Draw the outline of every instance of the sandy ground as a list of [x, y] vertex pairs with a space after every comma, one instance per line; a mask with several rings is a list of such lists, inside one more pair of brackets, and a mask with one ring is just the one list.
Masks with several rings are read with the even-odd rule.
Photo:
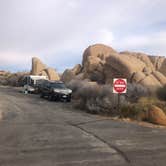
[[144, 123], [140, 125], [134, 122], [122, 121], [100, 116], [88, 114], [84, 112], [72, 108], [72, 103], [50, 102], [35, 95], [30, 94], [26, 95], [21, 93], [16, 89], [8, 87], [0, 87], [0, 162], [0, 166], [95, 166], [127, 166], [131, 165], [136, 166], [165, 166], [166, 162], [166, 132], [165, 128], [157, 128], [153, 125], [148, 126]]

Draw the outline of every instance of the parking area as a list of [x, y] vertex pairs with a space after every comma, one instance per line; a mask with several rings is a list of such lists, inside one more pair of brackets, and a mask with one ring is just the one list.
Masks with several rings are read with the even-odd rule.
[[166, 132], [165, 128], [153, 128], [141, 126], [136, 124], [112, 120], [108, 117], [104, 117], [96, 115], [92, 115], [73, 108], [72, 103], [54, 102], [49, 102], [38, 95], [19, 93], [19, 90], [11, 87], [0, 87], [0, 115], [1, 119], [0, 124], [0, 165], [3, 166], [70, 166], [118, 166], [165, 166], [166, 158]]

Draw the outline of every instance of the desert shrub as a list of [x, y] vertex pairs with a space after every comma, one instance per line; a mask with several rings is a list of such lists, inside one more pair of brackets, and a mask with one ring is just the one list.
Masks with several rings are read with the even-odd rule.
[[[113, 94], [111, 85], [100, 85], [95, 82], [82, 81], [78, 80], [73, 80], [69, 82], [68, 87], [72, 89], [73, 91], [74, 99], [78, 100], [77, 101], [76, 107], [78, 107], [82, 109], [84, 109], [91, 113], [101, 113], [115, 115], [119, 114], [117, 111], [117, 94]], [[124, 105], [126, 101], [125, 100], [124, 96], [121, 96], [121, 104]]]
[[138, 102], [139, 104], [144, 105], [150, 105], [148, 106], [153, 105], [154, 105], [160, 108], [166, 113], [166, 102], [164, 101], [162, 101], [155, 97], [143, 97], [139, 99]]
[[0, 76], [0, 85], [7, 85], [8, 83], [5, 77], [4, 76]]
[[154, 97], [148, 97], [148, 90], [142, 86], [138, 84], [129, 84], [128, 87], [128, 93], [120, 96], [121, 98], [121, 105], [120, 112], [117, 111], [117, 104], [118, 106], [117, 99], [118, 98], [117, 94], [113, 94], [111, 85], [100, 85], [95, 82], [90, 82], [87, 80], [81, 81], [83, 80], [73, 80], [69, 82], [68, 87], [72, 89], [73, 91], [73, 97], [75, 102], [75, 107], [85, 110], [88, 112], [93, 113], [97, 113], [111, 115], [111, 116], [118, 115], [125, 118], [129, 118], [141, 121], [149, 120], [147, 118], [147, 114], [148, 110], [151, 105], [155, 105], [162, 109], [166, 112], [166, 102], [163, 102]]
[[27, 72], [19, 72], [15, 73], [6, 73], [5, 75], [1, 76], [0, 77], [0, 84], [2, 85], [17, 86], [22, 86], [24, 76], [30, 74]]
[[147, 120], [147, 113], [149, 106], [150, 105], [146, 105], [139, 103], [128, 103], [128, 104], [122, 107], [121, 110], [121, 116], [125, 118], [135, 119], [136, 120], [140, 121]]
[[158, 89], [157, 91], [157, 95], [160, 100], [166, 101], [166, 85], [163, 87]]
[[154, 105], [158, 103], [159, 102], [161, 101], [159, 100], [155, 97], [151, 96], [149, 97], [141, 97], [138, 101], [138, 103], [143, 104], [153, 104]]
[[130, 101], [131, 102], [136, 102], [140, 99], [138, 98], [144, 97], [149, 95], [148, 90], [148, 89], [139, 84], [134, 83], [130, 84], [132, 83], [128, 83], [127, 88], [127, 93], [125, 94], [126, 100]]
[[149, 120], [148, 117], [148, 113], [149, 107], [150, 109], [152, 105], [154, 105], [160, 108], [166, 113], [166, 102], [161, 101], [154, 97], [142, 97], [136, 102], [138, 103], [129, 103], [121, 108], [121, 116], [127, 118], [131, 118], [131, 119], [147, 121]]
[[17, 75], [18, 74], [14, 74], [12, 75], [7, 78], [8, 84], [9, 85], [13, 86], [17, 86], [18, 84], [18, 79], [19, 79]]

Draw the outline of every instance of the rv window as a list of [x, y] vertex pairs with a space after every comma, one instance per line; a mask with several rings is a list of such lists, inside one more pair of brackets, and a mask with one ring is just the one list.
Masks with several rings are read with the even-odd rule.
[[34, 80], [31, 79], [30, 84], [30, 85], [34, 85]]

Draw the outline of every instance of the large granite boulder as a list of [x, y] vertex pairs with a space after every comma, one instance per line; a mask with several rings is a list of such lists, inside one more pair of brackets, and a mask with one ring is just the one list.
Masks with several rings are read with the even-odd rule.
[[155, 70], [159, 71], [160, 72], [166, 76], [166, 58], [165, 57], [157, 56], [149, 56], [149, 60], [150, 59], [152, 63], [155, 68]]
[[166, 115], [163, 111], [163, 110], [156, 106], [151, 106], [148, 111], [148, 113], [147, 117], [148, 121], [152, 122], [153, 123], [166, 126]]
[[33, 57], [32, 60], [32, 67], [31, 74], [34, 75], [40, 75], [44, 69], [48, 68], [47, 67], [46, 65], [42, 63], [40, 59], [36, 57]]
[[166, 58], [165, 58], [162, 63], [159, 69], [160, 72], [166, 76]]
[[[108, 46], [101, 44], [96, 44], [91, 46], [90, 46], [85, 50], [83, 54], [82, 67], [76, 67], [70, 70], [69, 69], [64, 72], [62, 76], [62, 80], [68, 82], [73, 79], [87, 79], [91, 81], [95, 81], [102, 84], [108, 84], [112, 83], [113, 78], [123, 77], [128, 79], [128, 82], [133, 83], [139, 83], [147, 88], [151, 91], [155, 91], [159, 87], [161, 87], [166, 84], [166, 58], [159, 56], [151, 56], [143, 53], [131, 52], [127, 51], [123, 52], [119, 52], [119, 53], [112, 48]], [[80, 72], [75, 72], [75, 69], [77, 69]]]
[[121, 52], [119, 53], [123, 55], [124, 54], [125, 54], [129, 56], [134, 57], [138, 59], [143, 62], [146, 66], [146, 68], [150, 68], [148, 69], [153, 70], [155, 69], [153, 64], [152, 63], [150, 59], [147, 55], [143, 53], [139, 53], [135, 52], [123, 51], [125, 52]]
[[53, 81], [60, 80], [60, 78], [58, 74], [55, 70], [56, 69], [51, 68], [47, 68], [44, 70], [47, 75], [49, 80], [55, 80]]
[[78, 64], [72, 69], [66, 69], [63, 73], [61, 77], [61, 80], [66, 83], [72, 80], [73, 79], [83, 79], [83, 78], [82, 74], [80, 74], [82, 71], [82, 66], [79, 64]]
[[43, 64], [39, 58], [35, 57], [33, 57], [32, 60], [32, 66], [31, 75], [38, 75], [47, 76], [49, 80], [60, 80], [60, 78], [58, 74], [55, 70], [55, 69], [48, 67], [44, 64]]
[[110, 55], [110, 53], [116, 54], [117, 52], [113, 49], [110, 47], [106, 46], [102, 44], [95, 44], [97, 45], [90, 46], [84, 51], [83, 56], [82, 67], [83, 65], [83, 72], [85, 76], [85, 78], [88, 78], [93, 81], [97, 81], [103, 83], [105, 82], [103, 82], [105, 79], [104, 70], [104, 66], [106, 62], [106, 60]]
[[127, 78], [129, 82], [133, 83], [139, 83], [146, 87], [151, 91], [155, 91], [157, 88], [162, 86], [166, 84], [166, 58], [162, 57], [149, 56], [149, 55], [143, 53], [129, 52], [128, 51], [122, 52], [119, 53], [110, 47], [103, 45], [99, 44], [88, 47], [83, 54], [83, 69], [84, 77], [89, 79], [93, 81], [96, 81], [100, 83], [112, 83], [113, 78], [119, 77], [123, 77]]

